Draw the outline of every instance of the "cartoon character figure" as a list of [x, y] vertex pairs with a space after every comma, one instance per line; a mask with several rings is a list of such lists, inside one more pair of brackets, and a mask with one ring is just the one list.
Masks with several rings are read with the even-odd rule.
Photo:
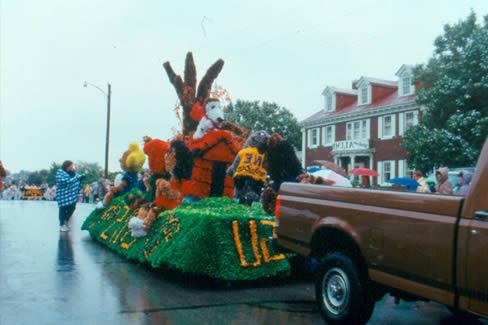
[[170, 181], [159, 179], [156, 182], [156, 192], [154, 202], [144, 205], [139, 209], [138, 216], [132, 218], [129, 222], [129, 228], [131, 229], [133, 237], [141, 237], [146, 235], [152, 224], [157, 217], [162, 211], [174, 209], [181, 204], [183, 198], [184, 190], [188, 185], [189, 180], [192, 176], [193, 162], [192, 154], [183, 141], [179, 140], [172, 141], [168, 150], [164, 157], [166, 169], [171, 176]]
[[240, 204], [250, 205], [254, 202], [259, 200], [263, 186], [266, 180], [266, 168], [264, 167], [265, 153], [267, 148], [269, 135], [266, 131], [258, 131], [251, 134], [244, 146], [239, 152], [232, 165], [227, 171], [227, 175], [233, 175], [235, 186], [235, 197], [238, 198]]
[[[201, 118], [199, 122], [196, 130], [193, 135], [193, 139], [199, 139], [209, 132], [214, 129], [219, 129], [221, 125], [224, 120], [224, 112], [221, 104], [219, 100], [213, 98], [209, 98], [205, 106], [205, 114]], [[196, 118], [200, 117], [200, 113]]]
[[138, 173], [142, 168], [145, 161], [145, 157], [144, 153], [141, 149], [137, 143], [131, 143], [128, 149], [122, 156], [119, 161], [121, 168], [124, 172], [121, 181], [118, 185], [113, 187], [106, 195], [103, 200], [96, 208], [103, 208], [108, 206], [113, 198], [119, 196], [123, 195], [127, 193], [133, 189], [137, 185], [138, 179]]
[[158, 139], [153, 139], [145, 135], [144, 140], [143, 152], [147, 155], [148, 161], [149, 172], [149, 177], [145, 183], [146, 191], [144, 195], [144, 200], [147, 202], [151, 202], [154, 200], [156, 188], [156, 181], [159, 179], [169, 180], [170, 176], [166, 169], [164, 157], [169, 148], [169, 142]]
[[274, 132], [270, 137], [268, 143], [268, 148], [266, 157], [268, 164], [268, 172], [272, 182], [271, 186], [274, 191], [278, 192], [280, 187], [283, 182], [297, 182], [297, 177], [303, 173], [303, 169], [292, 145], [279, 134]]

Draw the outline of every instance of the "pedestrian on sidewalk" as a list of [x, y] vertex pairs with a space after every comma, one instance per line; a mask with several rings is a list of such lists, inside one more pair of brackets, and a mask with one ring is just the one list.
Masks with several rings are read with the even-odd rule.
[[68, 161], [63, 162], [61, 169], [58, 170], [56, 174], [56, 198], [59, 208], [59, 217], [60, 231], [64, 232], [69, 231], [69, 221], [75, 210], [79, 192], [82, 188], [81, 180], [84, 176], [80, 174], [76, 173], [76, 167], [72, 161], [66, 160]]
[[7, 174], [2, 162], [1, 160], [0, 163], [0, 193], [3, 189], [3, 182], [2, 178], [7, 176]]
[[417, 170], [413, 172], [413, 178], [419, 185], [416, 190], [417, 193], [429, 193], [431, 192], [422, 172], [418, 170]]
[[435, 174], [437, 182], [436, 191], [437, 193], [441, 194], [445, 194], [452, 195], [453, 193], [453, 187], [448, 177], [448, 168], [446, 167], [442, 167], [437, 170]]
[[463, 196], [467, 196], [467, 195], [469, 191], [473, 175], [471, 172], [467, 171], [463, 171], [459, 173], [458, 177], [459, 187], [454, 192], [455, 195]]

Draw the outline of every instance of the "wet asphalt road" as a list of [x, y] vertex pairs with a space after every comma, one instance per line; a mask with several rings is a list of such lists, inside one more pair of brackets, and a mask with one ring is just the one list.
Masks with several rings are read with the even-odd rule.
[[[321, 324], [322, 320], [315, 306], [313, 284], [305, 278], [244, 285], [230, 286], [168, 272], [158, 272], [127, 261], [91, 239], [87, 232], [80, 230], [82, 222], [92, 209], [93, 205], [79, 204], [74, 215], [71, 233], [59, 233], [57, 222], [57, 205], [53, 202], [0, 201], [0, 324], [230, 324]], [[394, 304], [393, 298], [387, 296], [377, 304], [370, 324], [457, 324], [448, 311], [440, 304], [420, 302]]]

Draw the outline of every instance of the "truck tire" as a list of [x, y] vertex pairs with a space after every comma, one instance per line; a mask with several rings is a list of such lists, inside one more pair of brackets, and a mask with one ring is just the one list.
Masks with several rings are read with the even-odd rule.
[[369, 281], [366, 277], [361, 275], [355, 263], [347, 256], [339, 252], [336, 252], [326, 255], [317, 273], [315, 284], [316, 298], [319, 310], [321, 314], [328, 324], [365, 324], [370, 318], [374, 308], [374, 300], [369, 294], [368, 285]]

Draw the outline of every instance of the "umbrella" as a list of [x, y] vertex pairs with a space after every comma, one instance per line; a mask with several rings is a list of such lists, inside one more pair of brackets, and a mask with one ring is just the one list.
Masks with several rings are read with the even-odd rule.
[[310, 173], [313, 175], [322, 177], [326, 179], [332, 180], [335, 182], [333, 186], [346, 187], [352, 187], [352, 185], [350, 181], [346, 178], [331, 170], [327, 169], [321, 169], [321, 170], [314, 172]]
[[321, 170], [321, 168], [322, 167], [318, 166], [312, 165], [314, 166], [310, 166], [306, 168], [306, 171], [309, 173], [311, 173]]
[[412, 179], [408, 177], [398, 177], [396, 178], [395, 178], [388, 180], [389, 183], [394, 184], [405, 186], [409, 188], [417, 188], [419, 185], [419, 183], [413, 179]]
[[334, 163], [330, 161], [322, 160], [316, 160], [312, 162], [313, 165], [317, 165], [322, 166], [328, 169], [333, 171], [338, 174], [344, 177], [346, 177], [348, 176], [346, 171], [341, 167]]
[[351, 170], [352, 174], [360, 176], [379, 176], [378, 172], [377, 172], [374, 170], [366, 168], [355, 168]]

